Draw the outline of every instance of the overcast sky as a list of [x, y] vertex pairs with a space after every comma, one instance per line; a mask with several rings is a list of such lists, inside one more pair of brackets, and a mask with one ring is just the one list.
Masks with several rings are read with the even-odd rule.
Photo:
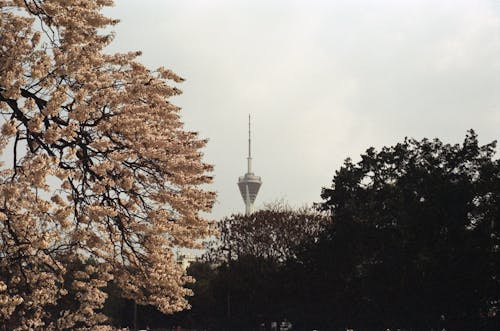
[[212, 217], [219, 218], [245, 209], [235, 182], [246, 171], [247, 116], [252, 113], [254, 172], [264, 180], [255, 205], [279, 199], [298, 205], [320, 201], [321, 188], [330, 184], [334, 174], [347, 156], [355, 159], [371, 145], [377, 148], [399, 142], [406, 136], [422, 139], [438, 137], [448, 143], [462, 142], [467, 129], [474, 128], [483, 144], [500, 137], [500, 0], [338, 1], [273, 1], [118, 0], [116, 6], [106, 12], [122, 22], [114, 29], [117, 35], [110, 51], [143, 50], [141, 61], [153, 69], [160, 66], [169, 67], [188, 80], [179, 86], [185, 93], [172, 101], [183, 108], [185, 126], [211, 140], [204, 151], [206, 161], [215, 165], [215, 180], [211, 188], [219, 193]]

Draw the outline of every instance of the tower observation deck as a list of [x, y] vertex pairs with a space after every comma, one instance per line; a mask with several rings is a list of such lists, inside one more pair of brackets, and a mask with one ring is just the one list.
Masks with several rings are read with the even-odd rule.
[[250, 116], [249, 114], [248, 133], [248, 147], [247, 168], [247, 172], [243, 177], [239, 177], [238, 184], [239, 189], [242, 197], [245, 204], [245, 214], [250, 215], [253, 211], [253, 205], [259, 190], [262, 184], [261, 177], [255, 176], [252, 170], [251, 143], [251, 127]]

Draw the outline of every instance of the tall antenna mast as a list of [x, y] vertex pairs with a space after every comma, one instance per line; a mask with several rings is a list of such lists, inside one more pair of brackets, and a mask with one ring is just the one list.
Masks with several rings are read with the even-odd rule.
[[248, 155], [247, 162], [248, 160], [247, 169], [247, 173], [252, 173], [252, 168], [251, 145], [251, 118], [249, 113], [248, 122]]
[[249, 113], [248, 122], [248, 147], [247, 168], [247, 172], [244, 176], [240, 177], [239, 176], [238, 185], [240, 192], [245, 204], [245, 211], [246, 215], [250, 215], [253, 211], [253, 205], [256, 198], [258, 192], [262, 184], [261, 178], [253, 174], [252, 169], [251, 144], [251, 117]]

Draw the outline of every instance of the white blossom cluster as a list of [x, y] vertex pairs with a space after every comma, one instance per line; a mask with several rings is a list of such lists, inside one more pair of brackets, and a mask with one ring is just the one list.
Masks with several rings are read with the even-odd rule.
[[183, 286], [189, 279], [175, 261], [172, 247], [197, 247], [197, 240], [212, 234], [209, 224], [199, 213], [210, 211], [215, 194], [199, 187], [211, 181], [211, 166], [203, 163], [201, 150], [207, 142], [183, 128], [178, 108], [168, 98], [181, 92], [168, 83], [184, 80], [168, 69], [149, 70], [136, 60], [140, 52], [107, 55], [102, 50], [112, 41], [112, 34], [102, 34], [105, 28], [118, 22], [101, 14], [101, 9], [114, 3], [110, 0], [0, 0], [0, 111], [4, 119], [0, 134], [0, 151], [10, 158], [0, 166], [0, 323], [10, 330], [111, 330], [101, 310], [107, 296], [103, 290], [111, 280], [121, 289], [123, 295], [141, 304], [152, 304], [167, 313], [185, 309], [190, 291]]

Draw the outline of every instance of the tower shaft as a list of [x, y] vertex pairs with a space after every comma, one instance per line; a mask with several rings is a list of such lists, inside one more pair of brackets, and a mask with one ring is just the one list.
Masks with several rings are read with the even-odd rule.
[[250, 113], [249, 116], [248, 121], [249, 119], [248, 128], [248, 149], [247, 166], [247, 173], [252, 173], [252, 166], [251, 147], [251, 122]]

